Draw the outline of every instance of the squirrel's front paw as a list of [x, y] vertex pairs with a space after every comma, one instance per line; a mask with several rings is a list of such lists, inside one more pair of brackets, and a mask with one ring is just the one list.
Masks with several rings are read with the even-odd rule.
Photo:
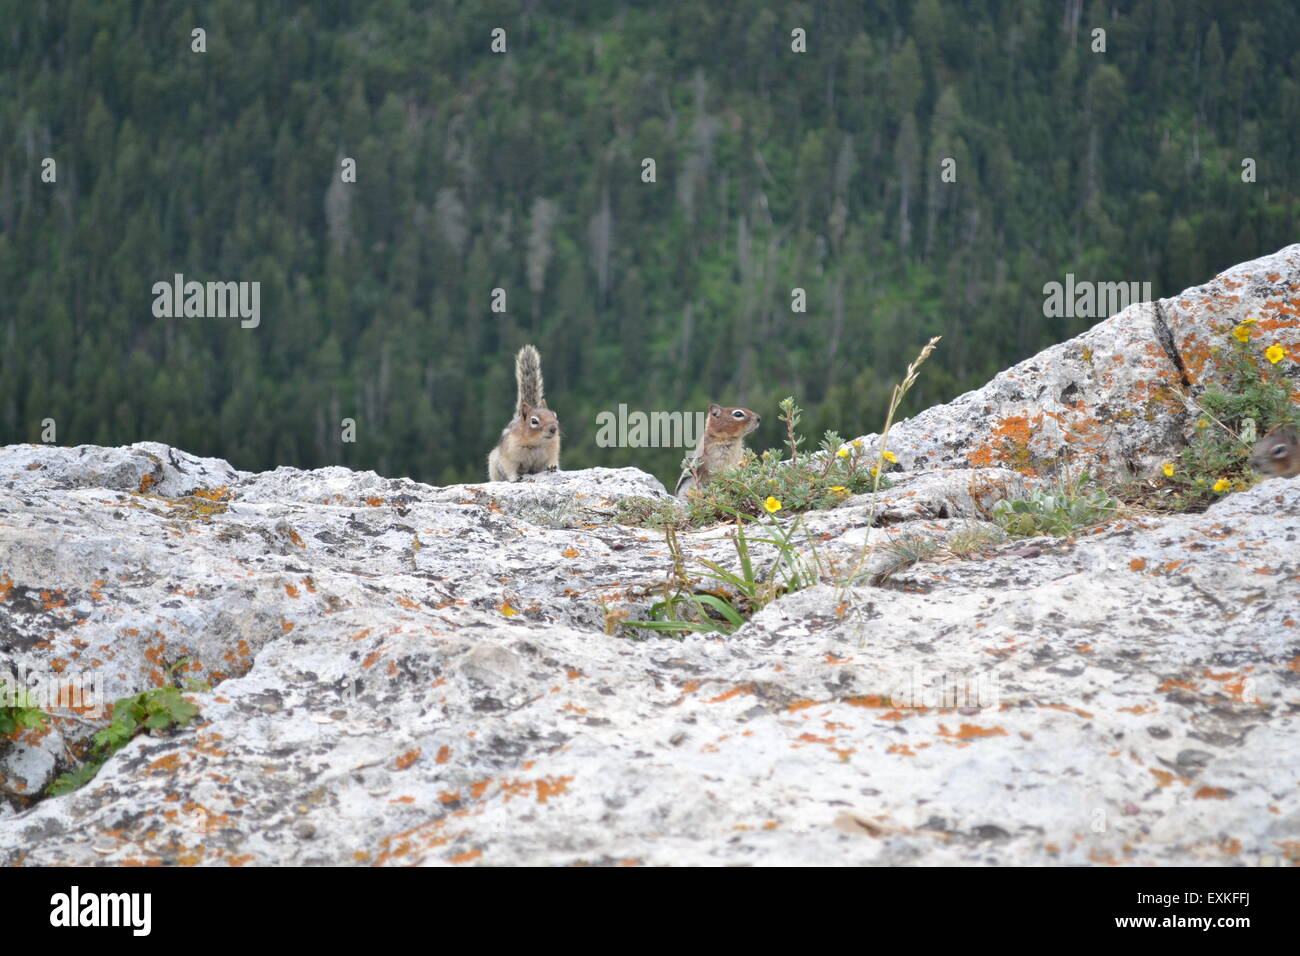
[[556, 473], [558, 470], [558, 465], [552, 465], [545, 470], [549, 473]]

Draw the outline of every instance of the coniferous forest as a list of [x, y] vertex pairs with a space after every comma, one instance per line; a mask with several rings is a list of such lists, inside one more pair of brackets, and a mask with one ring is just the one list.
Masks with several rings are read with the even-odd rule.
[[[42, 440], [42, 421], [54, 420], [60, 445], [161, 441], [250, 470], [339, 464], [437, 483], [484, 479], [484, 458], [513, 410], [513, 351], [530, 340], [542, 351], [549, 403], [565, 427], [564, 468], [635, 463], [671, 483], [683, 450], [596, 447], [596, 414], [618, 408], [703, 410], [710, 401], [754, 407], [765, 419], [750, 446], [778, 444], [777, 401], [790, 394], [805, 408], [804, 433], [877, 431], [894, 381], [929, 335], [945, 336], [903, 409], [909, 414], [977, 386], [1013, 362], [1086, 329], [1096, 318], [1044, 318], [1043, 284], [1065, 278], [1148, 283], [1163, 297], [1296, 240], [1300, 218], [1300, 7], [1293, 1], [1164, 0], [756, 2], [289, 0], [0, 0], [0, 443]], [[227, 318], [156, 318], [153, 283], [185, 279], [260, 282], [261, 323], [253, 329]], [[355, 443], [341, 440], [342, 420], [355, 421]], [[804, 289], [807, 311], [792, 310], [793, 289]]]

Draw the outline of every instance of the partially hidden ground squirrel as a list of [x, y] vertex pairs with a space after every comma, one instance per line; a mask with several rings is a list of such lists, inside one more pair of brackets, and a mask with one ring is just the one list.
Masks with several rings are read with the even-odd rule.
[[558, 470], [561, 441], [558, 416], [546, 406], [539, 353], [533, 345], [526, 345], [517, 352], [515, 364], [517, 391], [516, 413], [502, 433], [497, 445], [488, 456], [489, 481], [518, 481], [525, 475]]
[[706, 428], [690, 459], [693, 468], [683, 471], [676, 486], [675, 495], [684, 495], [695, 487], [704, 485], [716, 474], [741, 463], [745, 450], [743, 438], [760, 425], [760, 415], [744, 407], [723, 407], [713, 403], [708, 410]]
[[1280, 477], [1292, 477], [1300, 475], [1300, 434], [1295, 427], [1284, 426], [1273, 429], [1257, 442], [1252, 450], [1251, 459], [1252, 466], [1260, 473]]

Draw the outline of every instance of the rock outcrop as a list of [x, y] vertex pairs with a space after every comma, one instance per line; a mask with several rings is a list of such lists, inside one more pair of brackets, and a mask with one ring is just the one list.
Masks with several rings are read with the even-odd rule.
[[[207, 682], [196, 723], [172, 734], [135, 737], [83, 788], [63, 797], [41, 796], [108, 716], [71, 707], [0, 745], [0, 864], [681, 864], [1087, 864], [1255, 864], [1300, 859], [1300, 479], [1265, 481], [1196, 515], [1129, 515], [1088, 536], [1005, 544], [988, 557], [913, 564], [874, 587], [816, 586], [778, 599], [729, 636], [633, 639], [620, 630], [626, 616], [644, 613], [672, 567], [662, 534], [613, 522], [620, 499], [665, 495], [660, 483], [635, 469], [592, 469], [515, 483], [436, 487], [337, 468], [252, 474], [152, 442], [119, 448], [13, 445], [0, 449], [0, 682], [6, 674], [93, 675], [107, 702], [185, 677]], [[905, 468], [874, 508], [861, 497], [802, 521], [825, 562], [851, 562], [866, 543], [918, 531], [942, 537], [983, 519], [993, 501], [1026, 493], [1069, 452], [1072, 461], [1112, 475], [1147, 473], [1182, 442], [1187, 423], [1178, 388], [1201, 389], [1216, 373], [1210, 344], [1226, 324], [1253, 317], [1294, 356], [1300, 355], [1300, 246], [1292, 246], [1163, 303], [1136, 305], [955, 400], [898, 425], [889, 442]], [[727, 527], [679, 536], [688, 557], [735, 564]]]
[[1232, 327], [1253, 320], [1260, 335], [1286, 349], [1293, 378], [1300, 355], [1300, 248], [1300, 243], [1225, 271], [1206, 284], [1169, 299], [1133, 305], [1088, 330], [1001, 373], [983, 387], [920, 414], [892, 429], [888, 443], [905, 468], [966, 468], [998, 465], [1032, 473], [1053, 473], [1065, 462], [1075, 471], [1087, 468], [1092, 474], [1125, 477], [1148, 474], [1189, 436], [1196, 419], [1180, 395], [1199, 395], [1223, 371], [1217, 357]]

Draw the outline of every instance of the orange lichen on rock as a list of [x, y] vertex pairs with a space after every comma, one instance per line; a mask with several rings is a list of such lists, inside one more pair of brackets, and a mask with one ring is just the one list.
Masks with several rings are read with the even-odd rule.
[[173, 773], [179, 769], [181, 757], [179, 753], [171, 753], [150, 763], [148, 767], [149, 771], [161, 771], [167, 773]]
[[743, 694], [753, 694], [754, 690], [752, 686], [748, 685], [740, 685], [715, 697], [708, 700], [709, 703], [716, 703], [723, 702]]
[[[809, 733], [805, 733], [800, 735], [797, 739], [802, 742], [809, 743], [831, 744], [835, 742], [833, 737], [818, 737]], [[798, 746], [798, 744], [794, 744], [791, 746]]]
[[415, 748], [404, 753], [398, 756], [395, 761], [396, 769], [400, 771], [407, 769], [418, 760], [422, 753], [422, 748]]
[[1022, 415], [1006, 416], [994, 427], [988, 439], [967, 454], [968, 463], [976, 467], [991, 467], [1000, 465], [1028, 474], [1037, 474], [1031, 465], [1030, 441], [1035, 430], [1042, 425], [1042, 413], [1032, 420]]
[[939, 733], [945, 737], [961, 740], [967, 740], [995, 736], [1007, 736], [1006, 731], [1000, 727], [985, 728], [977, 725], [962, 723], [956, 732], [951, 731], [943, 724], [939, 724]]
[[1154, 712], [1157, 708], [1154, 704], [1141, 704], [1130, 707], [1122, 707], [1118, 708], [1119, 711], [1132, 713], [1136, 715], [1141, 715]]
[[196, 489], [191, 493], [193, 497], [197, 497], [211, 501], [218, 502], [226, 501], [232, 498], [233, 494], [230, 490], [228, 486], [220, 486], [212, 489], [202, 488]]
[[890, 702], [880, 695], [866, 695], [846, 698], [843, 702], [855, 707], [874, 708], [883, 709], [891, 706]]
[[[1245, 702], [1245, 696], [1248, 678], [1245, 673], [1240, 674], [1232, 672], [1216, 674], [1205, 668], [1202, 674], [1203, 677], [1223, 684], [1223, 689], [1234, 701]], [[1245, 671], [1252, 670], [1248, 666]]]
[[1162, 788], [1167, 787], [1176, 780], [1184, 784], [1188, 783], [1190, 779], [1156, 768], [1148, 768], [1150, 773], [1156, 778], [1158, 786]]
[[1064, 704], [1041, 704], [1044, 708], [1052, 709], [1074, 714], [1085, 719], [1091, 719], [1095, 716], [1091, 713], [1076, 707], [1072, 707]]

